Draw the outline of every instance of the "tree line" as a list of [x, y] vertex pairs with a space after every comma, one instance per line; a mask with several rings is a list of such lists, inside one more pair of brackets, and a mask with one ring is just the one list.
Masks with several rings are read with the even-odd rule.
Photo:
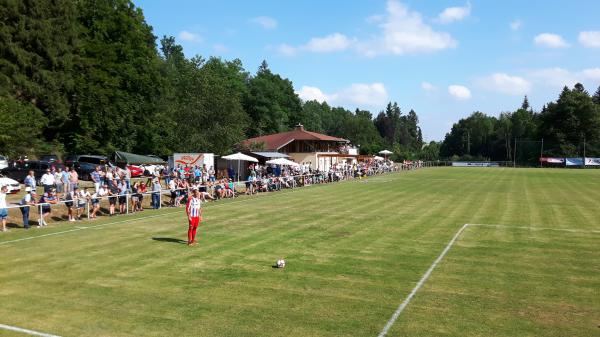
[[516, 161], [522, 164], [537, 164], [540, 156], [551, 157], [600, 157], [600, 87], [591, 96], [581, 83], [576, 83], [572, 89], [565, 86], [555, 102], [548, 103], [538, 112], [533, 111], [526, 95], [519, 109], [513, 112], [503, 112], [497, 117], [490, 116], [478, 111], [455, 123], [441, 144], [439, 154], [441, 158], [475, 160]]
[[9, 156], [49, 153], [92, 153], [109, 154], [116, 150], [140, 153], [165, 155], [175, 152], [212, 152], [221, 154], [233, 151], [242, 139], [289, 130], [299, 123], [309, 130], [345, 138], [360, 146], [361, 153], [374, 154], [385, 147], [395, 152], [395, 159], [413, 159], [422, 156], [422, 136], [417, 114], [412, 110], [403, 116], [398, 103], [391, 103], [375, 117], [367, 110], [349, 110], [314, 101], [303, 102], [294, 91], [292, 82], [271, 70], [264, 60], [254, 75], [245, 70], [240, 59], [226, 60], [215, 57], [187, 57], [174, 37], [166, 36], [157, 41], [141, 10], [129, 0], [5, 0], [0, 6], [0, 151]]

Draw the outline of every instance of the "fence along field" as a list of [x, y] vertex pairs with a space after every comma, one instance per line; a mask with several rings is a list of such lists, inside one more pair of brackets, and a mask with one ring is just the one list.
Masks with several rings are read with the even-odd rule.
[[[397, 309], [464, 223], [525, 227], [521, 228], [467, 226], [392, 326], [386, 335], [509, 336], [590, 336], [598, 332], [599, 299], [594, 295], [599, 287], [596, 245], [598, 226], [599, 171], [484, 168], [437, 168], [370, 178], [374, 184], [349, 182], [239, 200], [233, 202], [207, 205], [197, 250], [176, 242], [185, 235], [184, 215], [176, 213], [163, 216], [2, 245], [0, 323], [65, 336], [87, 335], [136, 336], [206, 336], [225, 335], [256, 336], [377, 336]], [[284, 270], [270, 268], [274, 261], [283, 256], [288, 264]], [[3, 241], [23, 234], [10, 232]], [[73, 227], [68, 224], [49, 231]]]

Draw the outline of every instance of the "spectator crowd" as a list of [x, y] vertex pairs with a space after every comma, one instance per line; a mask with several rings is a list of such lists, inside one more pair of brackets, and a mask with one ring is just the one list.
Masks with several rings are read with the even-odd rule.
[[[199, 189], [202, 201], [233, 198], [242, 193], [249, 195], [260, 193], [272, 192], [316, 184], [330, 183], [353, 179], [359, 179], [400, 169], [411, 169], [419, 167], [418, 163], [396, 165], [389, 160], [354, 163], [343, 162], [333, 165], [326, 171], [311, 168], [309, 163], [303, 163], [295, 166], [250, 164], [246, 181], [235, 182], [233, 169], [218, 177], [213, 167], [199, 166], [156, 167], [155, 171], [150, 173], [150, 177], [132, 180], [131, 170], [126, 166], [122, 168], [117, 166], [98, 166], [90, 175], [92, 185], [80, 186], [79, 176], [74, 168], [51, 167], [39, 178], [32, 171], [24, 178], [25, 193], [15, 207], [20, 209], [25, 230], [30, 228], [30, 215], [33, 209], [38, 209], [39, 215], [37, 227], [46, 227], [53, 212], [60, 212], [59, 204], [64, 204], [68, 221], [81, 220], [84, 215], [91, 220], [97, 219], [98, 214], [114, 215], [144, 211], [143, 202], [145, 198], [150, 198], [150, 207], [157, 209], [164, 205], [171, 207], [179, 207], [185, 204], [192, 190]], [[6, 196], [8, 191], [4, 185], [0, 191], [0, 218], [2, 222], [2, 231], [7, 231], [6, 222], [8, 217]], [[101, 209], [101, 200], [108, 204], [108, 208]], [[163, 194], [169, 195], [169, 199], [163, 201]]]

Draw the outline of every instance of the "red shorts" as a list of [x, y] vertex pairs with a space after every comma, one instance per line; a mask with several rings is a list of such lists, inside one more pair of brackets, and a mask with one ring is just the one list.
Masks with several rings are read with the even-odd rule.
[[189, 226], [192, 227], [196, 227], [198, 226], [201, 219], [200, 217], [191, 217], [189, 221]]

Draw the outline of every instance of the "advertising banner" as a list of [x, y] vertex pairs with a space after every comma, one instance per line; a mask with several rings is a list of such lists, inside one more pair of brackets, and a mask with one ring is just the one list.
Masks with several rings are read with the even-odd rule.
[[588, 166], [600, 166], [600, 158], [592, 158], [586, 157], [585, 160], [585, 165]]
[[565, 158], [566, 166], [583, 166], [584, 164], [584, 158]]
[[457, 167], [499, 167], [499, 164], [495, 162], [452, 162], [452, 166]]
[[540, 162], [544, 163], [557, 164], [564, 164], [565, 162], [565, 158], [549, 157], [541, 157], [540, 160]]

